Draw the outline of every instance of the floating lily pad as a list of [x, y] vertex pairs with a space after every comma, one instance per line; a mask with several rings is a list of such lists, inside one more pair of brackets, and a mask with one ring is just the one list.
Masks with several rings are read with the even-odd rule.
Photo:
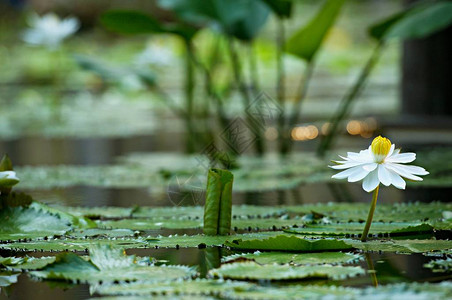
[[362, 242], [358, 240], [345, 240], [356, 248], [366, 251], [380, 251], [387, 252], [410, 253], [421, 253], [435, 251], [440, 251], [445, 250], [452, 249], [452, 241], [448, 240], [437, 240], [431, 239], [421, 240], [413, 239], [411, 240], [371, 240], [366, 242]]
[[11, 285], [12, 284], [17, 282], [17, 279], [20, 274], [20, 273], [15, 272], [11, 271], [2, 271], [4, 272], [0, 272], [0, 287], [6, 287]]
[[[168, 188], [172, 183], [172, 179], [177, 178], [179, 182], [185, 182], [196, 178], [196, 186], [190, 185], [176, 187], [188, 191], [193, 188], [198, 189], [204, 189], [206, 185], [206, 170], [199, 166], [199, 156], [186, 156], [178, 154], [172, 154], [152, 153], [154, 154], [138, 155], [122, 159], [122, 164], [97, 166], [53, 166], [25, 167], [17, 168], [17, 172], [21, 177], [21, 189], [40, 189], [81, 185], [101, 187], [124, 187], [135, 188], [152, 186], [152, 191], [166, 192]], [[270, 155], [262, 158], [245, 156], [240, 158], [238, 162], [241, 168], [234, 171], [235, 182], [234, 191], [259, 191], [279, 189], [290, 189], [296, 187], [301, 183], [312, 180], [314, 171], [318, 171], [330, 173], [325, 167], [325, 163], [317, 158], [313, 153], [312, 154], [294, 155], [289, 158], [281, 160], [277, 155]]]
[[60, 218], [45, 211], [39, 210], [33, 207], [6, 207], [0, 210], [0, 240], [12, 240], [36, 238], [40, 238], [57, 235], [62, 235], [72, 228], [70, 223]]
[[443, 282], [438, 284], [426, 283], [407, 283], [375, 287], [371, 287], [363, 289], [337, 286], [303, 285], [292, 285], [276, 287], [274, 286], [261, 286], [250, 289], [236, 290], [225, 293], [222, 297], [233, 299], [321, 299], [325, 298], [330, 299], [385, 299], [389, 300], [406, 299], [447, 299], [452, 296], [451, 287], [451, 282]]
[[236, 254], [221, 258], [222, 262], [226, 263], [238, 261], [251, 260], [261, 264], [279, 264], [302, 265], [327, 264], [350, 263], [356, 262], [362, 258], [362, 256], [358, 254], [338, 252], [329, 252], [307, 253], [270, 252], [261, 252], [257, 251], [253, 253]]
[[11, 270], [33, 270], [40, 269], [49, 264], [55, 262], [55, 257], [31, 257], [28, 256], [24, 257], [4, 257], [0, 258], [0, 265], [1, 265]]
[[[409, 222], [417, 222], [437, 220], [442, 220], [444, 211], [452, 210], [452, 204], [448, 203], [435, 202], [429, 203], [422, 203], [416, 202], [413, 203], [379, 204], [374, 214], [373, 218], [374, 222], [393, 222], [395, 221], [404, 223]], [[366, 203], [329, 203], [300, 205], [294, 206], [283, 206], [287, 211], [296, 214], [308, 214], [314, 211], [325, 215], [334, 221], [343, 223], [352, 222], [365, 221], [370, 206]]]
[[65, 235], [68, 237], [75, 238], [111, 238], [124, 237], [128, 237], [136, 235], [136, 232], [132, 230], [128, 229], [112, 229], [92, 228], [87, 228], [89, 229], [84, 229], [76, 230], [69, 232]]
[[246, 262], [242, 263], [223, 264], [219, 269], [209, 270], [209, 276], [231, 279], [248, 280], [288, 280], [314, 278], [344, 279], [348, 277], [352, 277], [365, 274], [364, 268], [358, 267], [350, 267], [326, 265], [306, 266], [296, 266], [269, 264], [265, 265], [261, 265], [254, 262]]
[[353, 249], [353, 246], [343, 241], [334, 239], [324, 239], [310, 240], [301, 238], [296, 236], [280, 235], [276, 236], [263, 239], [246, 240], [238, 239], [230, 239], [224, 244], [235, 249], [260, 250], [286, 251], [307, 252], [312, 252], [330, 250], [348, 250]]
[[108, 285], [104, 284], [100, 285], [96, 284], [91, 287], [91, 291], [103, 295], [142, 295], [189, 295], [193, 296], [206, 295], [220, 295], [227, 291], [250, 289], [255, 286], [254, 284], [245, 282], [224, 280], [202, 279], [197, 279], [197, 280], [163, 282], [145, 282], [141, 281], [129, 283], [113, 284]]
[[[78, 207], [72, 207], [62, 206], [57, 209], [69, 212], [74, 215], [97, 218], [131, 218], [152, 219], [156, 218], [160, 219], [169, 218], [173, 219], [177, 218], [192, 219], [202, 219], [203, 217], [204, 210], [203, 206], [184, 206], [162, 207]], [[266, 217], [279, 216], [286, 212], [283, 207], [248, 205], [233, 205], [232, 210], [233, 217]]]
[[[104, 221], [98, 221], [97, 223], [100, 228], [127, 228], [135, 230], [169, 229], [195, 229], [203, 227], [203, 219], [195, 218], [197, 219], [176, 218], [166, 219], [158, 218], [144, 219], [138, 218], [140, 219], [127, 219]], [[279, 229], [291, 226], [295, 224], [300, 224], [300, 219], [276, 218], [238, 218], [232, 220], [232, 228], [241, 229], [245, 229], [249, 228], [256, 229]]]
[[87, 219], [73, 216], [49, 207], [37, 202], [33, 202], [28, 206], [3, 207], [0, 211], [0, 240], [8, 240], [31, 239], [49, 237], [63, 235], [70, 230], [74, 228], [85, 228], [95, 226], [93, 222]]
[[252, 289], [237, 290], [226, 292], [223, 297], [230, 299], [272, 299], [276, 300], [283, 299], [321, 299], [324, 297], [330, 299], [352, 299], [360, 293], [359, 289], [347, 287], [312, 285], [288, 285], [279, 287], [273, 286], [259, 286]]
[[100, 282], [130, 281], [143, 280], [156, 282], [159, 281], [166, 281], [178, 279], [187, 279], [195, 275], [194, 269], [183, 266], [157, 266], [142, 264], [137, 261], [135, 256], [127, 256], [122, 249], [109, 246], [98, 246], [90, 249], [90, 256], [88, 261], [72, 253], [63, 253], [58, 255], [55, 262], [46, 266], [42, 270], [29, 272], [31, 275], [38, 278], [54, 280], [62, 280], [74, 282], [83, 282], [87, 283]]
[[16, 251], [67, 251], [85, 251], [90, 247], [94, 245], [112, 245], [124, 248], [145, 248], [149, 242], [142, 238], [120, 237], [122, 238], [79, 238], [75, 239], [69, 238], [49, 238], [46, 240], [33, 240], [25, 242], [16, 242], [0, 244], [0, 249], [4, 249]]
[[[364, 227], [364, 223], [337, 223], [339, 224], [315, 225], [307, 224], [302, 227], [293, 227], [283, 230], [286, 232], [307, 235], [341, 236], [346, 236], [361, 235]], [[430, 225], [424, 223], [420, 224], [406, 223], [387, 223], [373, 222], [371, 226], [369, 234], [376, 235], [388, 235], [395, 236], [410, 235], [428, 233], [432, 233], [434, 228]]]

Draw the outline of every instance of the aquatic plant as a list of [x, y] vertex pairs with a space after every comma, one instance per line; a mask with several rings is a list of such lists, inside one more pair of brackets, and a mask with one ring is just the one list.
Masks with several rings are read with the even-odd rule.
[[341, 157], [344, 161], [333, 161], [338, 164], [330, 167], [337, 170], [344, 170], [332, 176], [332, 178], [339, 179], [346, 179], [350, 182], [356, 182], [362, 180], [362, 188], [367, 192], [373, 192], [371, 206], [366, 224], [362, 237], [362, 241], [366, 240], [371, 224], [377, 200], [380, 182], [386, 186], [392, 185], [400, 189], [405, 189], [406, 184], [402, 177], [410, 180], [421, 181], [424, 179], [416, 175], [425, 175], [430, 174], [422, 167], [401, 164], [413, 162], [416, 157], [416, 153], [400, 153], [400, 149], [395, 149], [395, 144], [392, 144], [389, 139], [379, 136], [372, 141], [368, 149], [358, 152], [360, 153], [348, 152], [346, 157]]
[[31, 45], [37, 45], [46, 46], [49, 50], [54, 50], [58, 49], [63, 40], [74, 34], [80, 28], [80, 23], [78, 19], [74, 17], [70, 17], [62, 19], [54, 13], [48, 13], [40, 17], [34, 13], [28, 20], [30, 28], [24, 31], [22, 38], [25, 42]]

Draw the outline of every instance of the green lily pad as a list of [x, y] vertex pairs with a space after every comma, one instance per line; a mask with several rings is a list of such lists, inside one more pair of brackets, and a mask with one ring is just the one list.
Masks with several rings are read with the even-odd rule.
[[[81, 216], [93, 218], [118, 218], [163, 219], [167, 218], [176, 219], [182, 218], [185, 219], [202, 219], [203, 217], [204, 210], [203, 206], [184, 206], [162, 207], [78, 207], [58, 206], [57, 208], [77, 216]], [[279, 216], [286, 212], [283, 207], [249, 205], [233, 205], [232, 210], [233, 216], [237, 218], [246, 217], [270, 217]]]
[[102, 295], [125, 295], [129, 296], [134, 295], [138, 295], [142, 296], [147, 295], [178, 295], [189, 295], [193, 296], [208, 295], [220, 295], [227, 291], [250, 289], [256, 285], [250, 283], [237, 281], [205, 279], [197, 279], [195, 280], [163, 282], [149, 282], [139, 281], [130, 283], [112, 284], [104, 284], [100, 285], [96, 284], [91, 287], [91, 291], [95, 292]]
[[[195, 229], [203, 227], [203, 219], [198, 218], [194, 219], [180, 218], [176, 218], [166, 219], [158, 218], [144, 219], [141, 218], [137, 219], [123, 219], [119, 220], [97, 221], [98, 227], [116, 229], [123, 228], [127, 228], [135, 230], [171, 229]], [[300, 219], [276, 218], [236, 218], [232, 220], [232, 228], [239, 229], [255, 228], [264, 229], [279, 229], [291, 226], [295, 224], [300, 224]]]
[[237, 290], [226, 292], [223, 296], [228, 299], [248, 299], [252, 300], [263, 299], [272, 299], [276, 300], [283, 299], [322, 299], [323, 297], [331, 299], [352, 299], [359, 294], [359, 289], [347, 287], [319, 285], [289, 285], [280, 287], [272, 286], [258, 286], [252, 289]]
[[23, 206], [3, 207], [0, 211], [0, 240], [9, 240], [32, 239], [64, 235], [65, 233], [74, 228], [87, 228], [95, 226], [92, 221], [81, 217], [76, 217], [49, 207], [38, 202], [34, 201], [29, 206]]
[[[303, 227], [289, 228], [284, 230], [285, 232], [306, 235], [342, 236], [361, 235], [364, 227], [364, 223], [341, 223], [337, 224], [315, 225], [307, 224]], [[371, 226], [369, 235], [379, 235], [402, 236], [427, 233], [432, 233], [434, 228], [430, 225], [424, 223], [420, 224], [406, 223], [387, 223], [373, 222]]]
[[222, 262], [225, 263], [247, 260], [251, 260], [261, 264], [279, 264], [302, 265], [329, 264], [352, 263], [362, 259], [362, 256], [358, 254], [338, 252], [298, 253], [278, 252], [263, 252], [255, 251], [257, 252], [230, 255], [222, 258]]
[[338, 286], [314, 285], [290, 285], [277, 287], [273, 286], [259, 286], [252, 289], [248, 289], [229, 291], [222, 295], [224, 298], [233, 299], [248, 299], [252, 300], [257, 299], [320, 299], [324, 298], [333, 299], [386, 299], [390, 300], [405, 299], [449, 299], [452, 295], [451, 289], [452, 283], [449, 281], [437, 284], [431, 283], [406, 283], [366, 288], [362, 289]]
[[39, 210], [33, 207], [7, 207], [0, 210], [0, 240], [6, 241], [7, 240], [14, 240], [36, 238], [40, 238], [57, 235], [63, 235], [72, 228], [70, 223], [60, 218], [45, 211]]
[[11, 285], [12, 284], [16, 283], [20, 274], [20, 273], [15, 272], [11, 271], [2, 271], [4, 272], [0, 272], [0, 287], [7, 287]]
[[132, 230], [128, 229], [113, 229], [91, 228], [87, 228], [89, 229], [84, 229], [74, 230], [66, 234], [67, 237], [76, 238], [109, 238], [128, 237], [135, 236], [136, 232]]
[[1, 265], [11, 270], [33, 270], [40, 269], [51, 263], [55, 262], [55, 257], [31, 257], [28, 256], [24, 257], [4, 257], [0, 258], [0, 265]]
[[183, 266], [158, 266], [148, 265], [137, 262], [136, 256], [127, 256], [122, 249], [104, 245], [91, 248], [89, 260], [85, 260], [73, 253], [63, 253], [58, 255], [55, 262], [38, 271], [33, 271], [29, 273], [33, 276], [39, 278], [53, 280], [61, 280], [75, 282], [82, 282], [86, 283], [101, 282], [130, 281], [143, 280], [156, 282], [180, 279], [187, 279], [195, 275], [194, 269]]
[[296, 266], [269, 264], [265, 265], [261, 265], [254, 262], [246, 262], [242, 263], [238, 263], [224, 264], [218, 269], [209, 270], [209, 275], [213, 277], [217, 277], [229, 279], [248, 280], [289, 280], [315, 278], [344, 279], [348, 277], [352, 277], [365, 274], [364, 268], [358, 267], [350, 267], [326, 265], [306, 266]]
[[46, 240], [33, 240], [25, 242], [16, 242], [0, 244], [0, 249], [19, 251], [75, 251], [85, 251], [95, 244], [98, 245], [112, 245], [123, 248], [144, 248], [148, 245], [149, 241], [143, 238], [132, 238], [128, 237], [112, 238], [77, 238], [75, 239], [62, 237], [64, 238], [49, 238]]
[[[452, 204], [439, 202], [423, 203], [416, 202], [413, 203], [378, 204], [373, 218], [374, 222], [392, 222], [396, 221], [402, 223], [421, 222], [425, 221], [442, 220], [444, 211], [452, 210]], [[308, 214], [314, 211], [326, 215], [332, 220], [342, 223], [352, 222], [365, 221], [367, 217], [369, 208], [369, 204], [365, 203], [333, 203], [310, 204], [293, 206], [283, 206], [288, 212], [296, 214]]]
[[353, 249], [353, 246], [343, 241], [334, 239], [324, 239], [310, 240], [301, 238], [296, 236], [279, 235], [277, 236], [271, 237], [264, 239], [244, 240], [240, 239], [230, 239], [224, 244], [234, 249], [259, 250], [287, 251], [306, 252], [312, 252], [330, 250], [348, 250]]
[[432, 239], [424, 240], [411, 239], [409, 240], [370, 240], [366, 242], [362, 242], [358, 240], [344, 240], [351, 244], [356, 248], [366, 251], [380, 251], [387, 252], [410, 253], [422, 253], [434, 251], [439, 251], [452, 249], [452, 241], [448, 240], [436, 240]]

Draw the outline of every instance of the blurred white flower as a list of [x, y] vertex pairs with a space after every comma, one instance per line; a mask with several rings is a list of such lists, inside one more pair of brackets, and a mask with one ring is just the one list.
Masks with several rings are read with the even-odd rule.
[[78, 19], [74, 17], [69, 17], [61, 20], [55, 13], [49, 13], [40, 17], [34, 13], [28, 20], [30, 29], [25, 30], [22, 37], [24, 41], [32, 45], [42, 45], [47, 47], [52, 50], [54, 50], [58, 48], [63, 40], [76, 32], [80, 28], [80, 23]]
[[130, 73], [132, 74], [125, 74], [122, 78], [120, 82], [120, 85], [123, 89], [131, 91], [139, 91], [144, 89], [145, 87], [138, 75]]
[[3, 171], [1, 172], [0, 173], [0, 187], [11, 187], [18, 183], [21, 180], [15, 175], [17, 174], [13, 171]]
[[406, 165], [402, 163], [409, 163], [415, 160], [417, 154], [413, 153], [406, 153], [400, 154], [400, 149], [395, 149], [395, 145], [391, 143], [389, 139], [379, 136], [374, 139], [369, 148], [358, 153], [348, 152], [346, 157], [341, 157], [345, 161], [336, 161], [337, 165], [330, 167], [338, 170], [344, 169], [346, 170], [332, 176], [332, 178], [341, 179], [347, 178], [349, 182], [355, 182], [363, 180], [362, 186], [365, 191], [370, 192], [376, 189], [381, 182], [386, 186], [393, 185], [397, 188], [404, 189], [406, 184], [402, 177], [410, 180], [421, 181], [424, 179], [415, 175], [425, 175], [430, 174], [424, 168], [416, 166]]
[[155, 44], [149, 43], [146, 47], [141, 53], [136, 56], [135, 60], [135, 64], [139, 65], [139, 66], [143, 65], [162, 66], [167, 66], [171, 64], [174, 59], [174, 55], [171, 49], [167, 47]]

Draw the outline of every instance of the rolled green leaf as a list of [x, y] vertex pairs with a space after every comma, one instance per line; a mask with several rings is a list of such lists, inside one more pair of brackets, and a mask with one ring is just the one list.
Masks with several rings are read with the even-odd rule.
[[227, 170], [217, 169], [210, 169], [208, 173], [208, 177], [206, 195], [206, 201], [204, 209], [204, 234], [209, 235], [225, 235], [229, 234], [231, 226], [232, 208], [232, 196], [233, 174]]

